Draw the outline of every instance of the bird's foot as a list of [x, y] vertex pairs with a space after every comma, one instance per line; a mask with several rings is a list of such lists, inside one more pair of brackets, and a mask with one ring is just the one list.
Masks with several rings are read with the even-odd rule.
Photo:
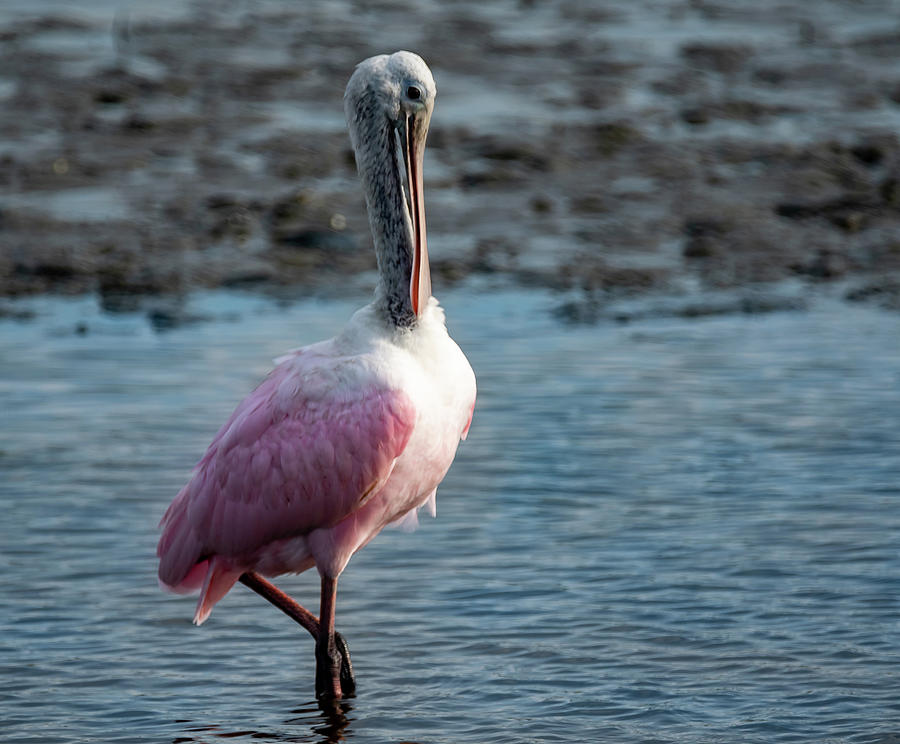
[[340, 633], [334, 632], [331, 644], [326, 641], [316, 643], [316, 698], [340, 699], [354, 695], [356, 685], [348, 645]]
[[340, 655], [341, 659], [340, 670], [339, 674], [340, 684], [344, 697], [352, 696], [355, 692], [356, 686], [355, 679], [348, 645], [342, 635], [336, 631], [334, 635], [335, 645]]

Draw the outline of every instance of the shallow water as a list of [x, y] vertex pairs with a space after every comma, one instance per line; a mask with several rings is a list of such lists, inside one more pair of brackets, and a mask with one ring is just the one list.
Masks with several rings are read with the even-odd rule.
[[[301, 629], [239, 585], [222, 601], [202, 629], [190, 625], [194, 600], [160, 593], [155, 578], [156, 522], [223, 419], [285, 349], [331, 335], [356, 303], [319, 298], [286, 305], [257, 297], [220, 293], [195, 296], [187, 309], [198, 321], [160, 333], [141, 314], [101, 315], [93, 300], [33, 299], [12, 306], [36, 312], [32, 321], [0, 321], [0, 478], [2, 583], [0, 587], [0, 738], [18, 742], [278, 741], [439, 742], [617, 741], [894, 742], [900, 735], [900, 428], [900, 356], [896, 315], [822, 300], [806, 312], [684, 320], [651, 318], [625, 325], [563, 326], [552, 320], [546, 295], [468, 289], [444, 294], [450, 326], [478, 373], [480, 398], [470, 436], [438, 494], [438, 516], [410, 534], [387, 530], [350, 563], [339, 592], [338, 623], [353, 651], [360, 693], [337, 712], [323, 713], [313, 700], [313, 646]], [[284, 587], [315, 608], [316, 576], [282, 578]]]

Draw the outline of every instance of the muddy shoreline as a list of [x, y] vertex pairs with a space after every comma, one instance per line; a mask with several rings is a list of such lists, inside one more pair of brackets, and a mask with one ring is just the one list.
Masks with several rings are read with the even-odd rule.
[[[759, 312], [803, 306], [803, 295], [826, 287], [847, 299], [900, 309], [900, 31], [896, 2], [816, 3], [661, 2], [590, 7], [589, 3], [423, 4], [321, 2], [294, 6], [205, 1], [159, 16], [121, 11], [0, 11], [0, 298], [42, 293], [97, 293], [108, 310], [135, 309], [145, 298], [180, 297], [196, 288], [239, 287], [271, 292], [348, 291], [370, 283], [373, 264], [365, 212], [342, 119], [341, 93], [354, 63], [370, 54], [406, 47], [424, 54], [440, 89], [426, 163], [428, 222], [436, 289], [476, 275], [560, 292], [559, 316], [576, 321], [610, 317], [607, 308], [624, 297], [678, 297], [672, 313]], [[804, 289], [784, 298], [784, 282]]]

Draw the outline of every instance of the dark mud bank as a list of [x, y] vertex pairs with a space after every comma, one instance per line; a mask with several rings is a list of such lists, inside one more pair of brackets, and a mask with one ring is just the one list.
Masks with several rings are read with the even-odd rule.
[[413, 12], [394, 4], [311, 3], [289, 7], [197, 2], [189, 10], [140, 16], [85, 10], [55, 16], [0, 11], [0, 295], [98, 292], [109, 309], [129, 309], [139, 298], [178, 295], [200, 287], [335, 289], [368, 281], [373, 264], [363, 204], [342, 120], [341, 93], [354, 63], [371, 54], [405, 47], [421, 52], [433, 68], [440, 92], [426, 163], [429, 237], [437, 288], [477, 274], [561, 291], [560, 315], [577, 321], [607, 317], [610, 303], [642, 296], [683, 297], [684, 302], [659, 304], [683, 315], [789, 309], [799, 302], [766, 289], [786, 281], [838, 291], [849, 300], [900, 308], [900, 29], [886, 22], [892, 3], [789, 3], [667, 2], [648, 7], [589, 8], [587, 3], [423, 4]]

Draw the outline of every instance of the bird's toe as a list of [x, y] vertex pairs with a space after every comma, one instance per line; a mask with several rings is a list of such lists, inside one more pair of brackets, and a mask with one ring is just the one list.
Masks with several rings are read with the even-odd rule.
[[339, 675], [341, 688], [344, 696], [347, 697], [355, 692], [356, 685], [349, 648], [343, 636], [339, 632], [334, 633], [335, 646], [341, 658]]
[[[316, 695], [320, 698], [330, 698], [339, 699], [344, 696], [341, 677], [341, 673], [344, 665], [342, 653], [338, 649], [338, 645], [333, 637], [331, 643], [319, 642], [316, 646]], [[346, 642], [342, 644], [346, 649]]]

